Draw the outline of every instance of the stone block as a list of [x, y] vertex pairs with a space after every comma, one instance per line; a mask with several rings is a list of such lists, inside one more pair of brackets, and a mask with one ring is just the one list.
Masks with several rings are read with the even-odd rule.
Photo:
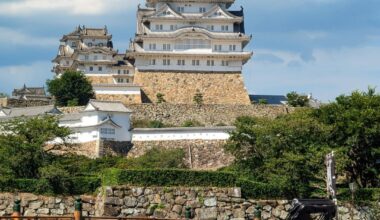
[[41, 214], [46, 215], [50, 213], [50, 210], [47, 208], [42, 208], [37, 210], [37, 214]]
[[37, 216], [37, 215], [34, 209], [27, 209], [26, 211], [25, 209], [24, 216], [30, 217], [28, 216], [33, 217]]
[[132, 195], [134, 196], [138, 196], [136, 197], [143, 195], [144, 191], [144, 188], [139, 187], [137, 188], [133, 188], [132, 191]]
[[137, 199], [134, 197], [125, 197], [124, 199], [124, 203], [128, 208], [132, 208], [136, 207], [137, 203]]
[[218, 215], [218, 211], [216, 207], [211, 207], [213, 208], [206, 208], [200, 209], [199, 215], [199, 219], [202, 220], [216, 220]]
[[40, 208], [43, 204], [45, 202], [41, 201], [33, 201], [35, 202], [30, 202], [29, 204], [29, 208], [32, 209], [36, 209]]
[[206, 198], [204, 201], [204, 205], [207, 207], [215, 207], [217, 205], [217, 201], [216, 197], [211, 197], [213, 198]]

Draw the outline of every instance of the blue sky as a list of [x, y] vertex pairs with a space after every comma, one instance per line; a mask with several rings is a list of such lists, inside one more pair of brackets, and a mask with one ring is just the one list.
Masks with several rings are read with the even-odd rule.
[[[285, 94], [290, 91], [296, 91], [302, 93], [312, 93], [314, 97], [327, 101], [332, 100], [339, 95], [356, 89], [365, 90], [369, 86], [380, 86], [380, 0], [237, 0], [233, 8], [238, 9], [243, 5], [246, 15], [246, 32], [253, 35], [253, 40], [247, 48], [255, 53], [253, 58], [244, 68], [244, 76], [247, 88], [251, 94]], [[127, 49], [129, 39], [133, 37], [135, 32], [135, 18], [137, 6], [142, 0], [0, 0], [0, 92], [10, 93], [13, 88], [20, 87], [25, 83], [31, 86], [43, 86], [46, 80], [54, 76], [50, 71], [52, 66], [51, 61], [56, 55], [60, 38], [63, 34], [71, 32], [78, 24], [95, 27], [102, 27], [106, 25], [114, 37], [114, 45], [121, 53]]]

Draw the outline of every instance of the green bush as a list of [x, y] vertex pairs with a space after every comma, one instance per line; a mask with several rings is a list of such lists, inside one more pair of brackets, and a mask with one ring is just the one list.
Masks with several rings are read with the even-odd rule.
[[183, 170], [173, 169], [163, 169], [155, 170], [151, 169], [141, 170], [132, 170], [108, 169], [103, 172], [102, 181], [103, 186], [110, 185], [112, 186], [129, 184], [129, 185], [152, 186], [160, 186], [173, 187], [177, 186], [196, 187], [241, 187], [243, 196], [249, 198], [256, 198], [254, 199], [263, 198], [267, 199], [270, 198], [286, 198], [293, 199], [287, 195], [286, 191], [272, 184], [267, 184], [250, 181], [251, 180], [239, 179], [234, 173], [224, 172], [200, 171]]
[[76, 195], [95, 192], [97, 188], [101, 186], [101, 182], [100, 178], [96, 177], [76, 177], [72, 178], [66, 178], [61, 180], [61, 184], [57, 185], [52, 185], [51, 181], [44, 179], [14, 179], [0, 180], [0, 192], [20, 192], [42, 194], [59, 194]]
[[[357, 190], [354, 195], [355, 202], [377, 201], [380, 201], [380, 188], [363, 188]], [[345, 201], [351, 201], [351, 193], [350, 189], [346, 188], [342, 188], [338, 189], [338, 194], [337, 196], [338, 200]]]
[[161, 121], [153, 120], [155, 121], [150, 121], [149, 124], [149, 128], [164, 128], [165, 126]]
[[182, 127], [203, 127], [204, 125], [198, 121], [194, 120], [186, 120], [182, 125]]

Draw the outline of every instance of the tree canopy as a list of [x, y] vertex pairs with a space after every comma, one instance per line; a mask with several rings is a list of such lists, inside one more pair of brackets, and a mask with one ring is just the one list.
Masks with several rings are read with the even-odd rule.
[[323, 189], [324, 185], [325, 171], [324, 159], [326, 154], [332, 150], [336, 152], [337, 158], [337, 170], [340, 184], [347, 186], [351, 182], [356, 182], [362, 187], [379, 187], [380, 171], [378, 166], [376, 167], [376, 159], [380, 159], [380, 96], [372, 89], [367, 92], [354, 92], [350, 95], [338, 97], [335, 102], [323, 106], [319, 109], [303, 109], [290, 114], [271, 119], [248, 117], [238, 118], [235, 124], [237, 128], [232, 134], [225, 149], [232, 153], [236, 158], [235, 164], [229, 168], [257, 181], [279, 184], [289, 190], [296, 196], [308, 195], [313, 188]]
[[307, 95], [301, 95], [294, 91], [287, 94], [288, 103], [290, 106], [297, 107], [308, 107], [309, 105], [309, 99]]
[[83, 73], [75, 71], [67, 71], [59, 77], [52, 80], [47, 81], [48, 92], [54, 96], [56, 100], [56, 104], [60, 106], [69, 106], [86, 105], [90, 99], [94, 97], [94, 94], [92, 86], [90, 82]]

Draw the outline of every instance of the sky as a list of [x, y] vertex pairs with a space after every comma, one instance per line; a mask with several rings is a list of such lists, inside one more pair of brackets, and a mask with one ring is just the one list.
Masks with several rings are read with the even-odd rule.
[[[253, 39], [245, 50], [254, 52], [254, 56], [245, 66], [243, 72], [247, 89], [250, 94], [283, 95], [291, 91], [307, 94], [312, 93], [314, 97], [325, 102], [331, 101], [341, 94], [348, 94], [354, 90], [367, 90], [368, 86], [380, 87], [380, 0], [237, 0], [231, 10], [244, 6], [245, 14], [246, 33], [253, 35]], [[43, 86], [47, 80], [53, 77], [51, 60], [57, 55], [60, 37], [74, 30], [77, 25], [85, 25], [89, 27], [103, 27], [107, 25], [109, 31], [113, 36], [114, 47], [121, 53], [127, 49], [130, 39], [134, 37], [136, 22], [136, 11], [139, 4], [145, 4], [142, 0], [0, 0], [0, 91], [10, 94], [13, 89], [21, 87], [25, 84], [29, 86]]]

